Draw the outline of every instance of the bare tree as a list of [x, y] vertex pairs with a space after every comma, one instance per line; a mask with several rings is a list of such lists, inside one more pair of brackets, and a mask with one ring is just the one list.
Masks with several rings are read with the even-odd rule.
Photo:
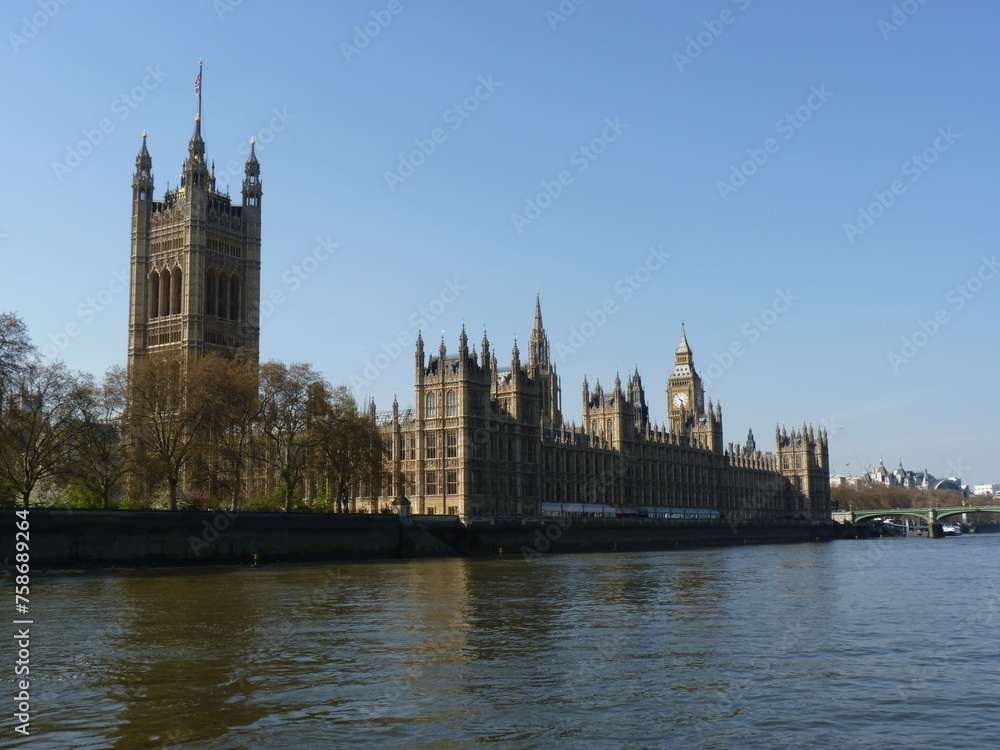
[[120, 384], [124, 379], [124, 374], [119, 367], [107, 372], [103, 381], [99, 383], [89, 374], [81, 378], [75, 390], [75, 396], [81, 429], [74, 456], [72, 479], [93, 495], [100, 498], [102, 508], [106, 510], [123, 485], [127, 468], [123, 426], [125, 403], [125, 393]]
[[134, 363], [123, 382], [119, 379], [119, 389], [127, 396], [126, 431], [131, 463], [138, 473], [146, 473], [154, 478], [165, 480], [168, 486], [169, 508], [176, 511], [178, 487], [184, 472], [194, 456], [206, 419], [203, 403], [203, 392], [196, 379], [187, 371], [182, 353], [149, 354]]
[[384, 447], [382, 438], [370, 414], [359, 412], [355, 399], [346, 388], [342, 386], [316, 395], [323, 398], [317, 401], [316, 415], [311, 426], [315, 437], [315, 443], [321, 459], [321, 470], [326, 474], [339, 510], [345, 512], [356, 489], [371, 493], [374, 498], [381, 487]]
[[31, 494], [40, 480], [56, 477], [66, 471], [79, 437], [81, 423], [75, 396], [76, 379], [61, 362], [47, 363], [35, 358], [19, 366], [9, 382], [7, 398], [0, 412], [0, 475], [6, 484], [19, 495], [24, 509], [29, 507]]
[[292, 511], [294, 494], [305, 473], [311, 442], [311, 435], [309, 430], [310, 392], [317, 383], [322, 383], [322, 377], [307, 364], [297, 363], [287, 366], [280, 362], [272, 361], [263, 364], [260, 369], [260, 389], [262, 413], [261, 430], [265, 440], [259, 455], [262, 461], [271, 466], [284, 485], [286, 511]]
[[262, 400], [259, 394], [259, 373], [257, 363], [250, 353], [240, 349], [232, 359], [211, 353], [202, 358], [192, 371], [191, 376], [198, 379], [203, 395], [202, 406], [206, 419], [205, 430], [200, 452], [200, 462], [206, 474], [229, 490], [231, 509], [236, 511], [242, 493], [256, 435], [255, 429], [262, 415]]
[[12, 313], [0, 313], [0, 409], [2, 409], [6, 394], [12, 385], [12, 379], [19, 369], [26, 364], [34, 352], [34, 348], [29, 339], [26, 326], [22, 320]]

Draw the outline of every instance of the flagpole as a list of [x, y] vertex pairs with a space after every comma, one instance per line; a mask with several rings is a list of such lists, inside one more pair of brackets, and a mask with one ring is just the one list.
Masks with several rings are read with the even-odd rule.
[[199, 83], [198, 90], [198, 114], [199, 120], [201, 120], [202, 114], [202, 70], [203, 62], [200, 58], [199, 63], [199, 75], [198, 79]]

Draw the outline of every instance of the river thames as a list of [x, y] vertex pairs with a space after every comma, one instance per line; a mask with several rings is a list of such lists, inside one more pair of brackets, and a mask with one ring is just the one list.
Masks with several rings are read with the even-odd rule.
[[[438, 750], [470, 748], [992, 748], [999, 744], [1000, 658], [995, 640], [1000, 630], [1000, 534], [940, 539], [899, 539], [641, 553], [405, 561], [36, 576], [32, 588], [32, 738], [18, 741], [8, 710], [2, 747], [235, 749], [360, 747]], [[15, 691], [11, 670], [5, 684], [12, 703]]]

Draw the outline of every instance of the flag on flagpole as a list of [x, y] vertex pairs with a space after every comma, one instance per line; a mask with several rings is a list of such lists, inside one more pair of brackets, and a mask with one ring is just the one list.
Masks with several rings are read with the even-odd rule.
[[200, 70], [196, 79], [195, 86], [196, 94], [200, 96], [201, 90], [201, 80], [202, 76]]

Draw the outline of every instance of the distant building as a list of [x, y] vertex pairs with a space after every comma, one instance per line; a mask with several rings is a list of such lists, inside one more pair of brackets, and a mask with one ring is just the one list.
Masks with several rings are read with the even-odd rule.
[[422, 337], [418, 336], [415, 355], [415, 408], [381, 413], [376, 417], [389, 445], [384, 484], [377, 498], [359, 498], [359, 509], [378, 510], [407, 498], [414, 513], [496, 517], [534, 515], [544, 512], [543, 504], [602, 504], [643, 514], [660, 509], [711, 509], [737, 521], [797, 518], [821, 521], [831, 517], [827, 433], [803, 426], [801, 431], [775, 430], [775, 453], [758, 450], [751, 430], [744, 446], [723, 443], [721, 406], [707, 401], [683, 327], [666, 391], [669, 426], [652, 424], [639, 372], [606, 391], [598, 383], [592, 390], [585, 377], [582, 390], [582, 425], [568, 424], [562, 418], [560, 385], [537, 299], [526, 364], [515, 342], [509, 365], [501, 365], [485, 333], [478, 354], [462, 328], [457, 353], [448, 354], [443, 338], [437, 353], [426, 356]]
[[963, 485], [960, 478], [954, 477], [939, 479], [930, 474], [925, 468], [923, 472], [916, 472], [904, 470], [901, 460], [897, 469], [891, 472], [886, 469], [884, 462], [880, 460], [879, 466], [865, 474], [861, 479], [869, 483], [887, 486], [921, 490], [944, 490], [960, 492], [964, 495], [968, 496], [968, 487]]
[[1000, 497], [1000, 484], [980, 484], [974, 486], [973, 494], [977, 496]]

